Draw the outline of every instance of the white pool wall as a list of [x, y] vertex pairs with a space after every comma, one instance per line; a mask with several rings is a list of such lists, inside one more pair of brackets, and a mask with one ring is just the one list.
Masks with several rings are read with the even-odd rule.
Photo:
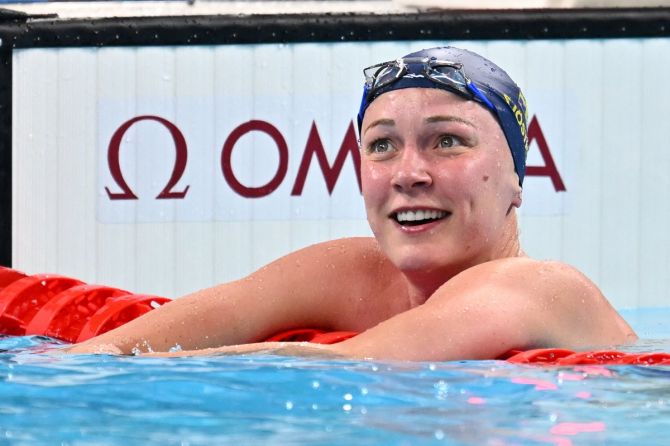
[[[354, 120], [361, 95], [361, 68], [425, 47], [450, 44], [475, 50], [503, 66], [523, 89], [530, 105], [530, 117], [535, 119], [566, 190], [559, 192], [549, 176], [528, 176], [524, 184], [524, 204], [520, 210], [521, 236], [526, 252], [534, 257], [567, 261], [585, 272], [618, 308], [667, 306], [670, 286], [670, 141], [667, 135], [668, 73], [670, 69], [670, 38], [506, 41], [433, 41], [140, 47], [17, 49], [13, 57], [13, 266], [29, 273], [56, 272], [133, 291], [173, 297], [245, 275], [269, 261], [298, 248], [327, 239], [369, 234], [352, 159], [348, 154], [331, 194], [316, 159], [311, 160], [301, 195], [292, 195], [313, 124], [332, 165]], [[268, 123], [284, 138], [288, 150], [286, 174], [275, 190], [260, 198], [245, 198], [235, 191], [221, 169], [221, 155], [234, 130], [250, 120]], [[111, 174], [108, 156], [111, 138], [124, 122], [146, 115], [162, 117], [183, 133], [189, 156], [174, 192], [189, 188], [185, 198], [156, 200], [175, 167], [176, 149], [167, 127], [151, 120], [139, 120], [125, 134], [119, 149], [119, 167], [138, 200], [111, 200], [105, 188], [117, 193], [121, 190]], [[281, 156], [269, 133], [257, 130], [244, 134], [234, 146], [230, 166], [239, 183], [252, 188], [268, 184], [278, 171]], [[546, 166], [537, 138], [531, 142], [528, 166]]]

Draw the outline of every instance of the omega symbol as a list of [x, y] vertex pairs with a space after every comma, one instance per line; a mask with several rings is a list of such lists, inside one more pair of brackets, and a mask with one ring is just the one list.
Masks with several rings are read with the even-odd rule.
[[133, 192], [126, 182], [121, 169], [120, 162], [120, 148], [122, 139], [127, 130], [136, 123], [143, 120], [148, 120], [155, 121], [163, 125], [170, 133], [175, 144], [176, 156], [175, 162], [171, 176], [164, 188], [155, 199], [183, 199], [188, 191], [190, 186], [186, 186], [184, 190], [180, 192], [173, 190], [185, 171], [188, 156], [186, 140], [180, 130], [171, 122], [161, 117], [150, 115], [143, 115], [131, 119], [122, 124], [115, 132], [110, 141], [107, 155], [110, 172], [114, 181], [122, 192], [117, 193], [111, 192], [107, 186], [105, 188], [110, 200], [134, 200], [138, 199], [137, 195]]

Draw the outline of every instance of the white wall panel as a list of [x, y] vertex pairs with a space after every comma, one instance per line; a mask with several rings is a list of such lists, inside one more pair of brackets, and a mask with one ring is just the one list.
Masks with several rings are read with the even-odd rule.
[[[640, 140], [633, 148], [639, 148], [639, 179], [638, 198], [639, 204], [638, 219], [640, 238], [638, 248], [639, 275], [638, 305], [642, 306], [653, 305], [658, 302], [670, 303], [670, 141], [667, 106], [670, 102], [670, 92], [666, 87], [670, 70], [670, 41], [658, 39], [646, 43], [640, 51], [643, 64], [640, 68], [641, 84], [641, 100], [642, 115], [640, 121]], [[628, 205], [621, 203], [628, 210]]]
[[[524, 90], [529, 103], [531, 117], [535, 115], [539, 121], [545, 136], [549, 142], [552, 155], [560, 173], [565, 176], [566, 170], [561, 158], [564, 145], [557, 145], [565, 139], [552, 138], [553, 135], [564, 136], [563, 129], [564, 112], [563, 105], [564, 94], [569, 94], [564, 90], [563, 55], [566, 46], [561, 42], [549, 41], [527, 46], [520, 51], [517, 45], [511, 42], [502, 42], [491, 45], [490, 57], [494, 59], [501, 53], [501, 66], [508, 68], [509, 74]], [[522, 217], [521, 232], [525, 247], [530, 255], [540, 258], [550, 258], [563, 257], [563, 238], [562, 217], [566, 211], [563, 198], [566, 193], [556, 193], [553, 184], [545, 177], [535, 177], [527, 176], [524, 182], [524, 201], [520, 210]], [[559, 203], [541, 216], [527, 210], [543, 207], [543, 195], [555, 196]], [[540, 165], [544, 163], [539, 153], [537, 142], [531, 142], [527, 161], [527, 165]], [[528, 63], [531, 61], [544, 61], [541, 63]], [[542, 239], [542, 243], [534, 242]]]
[[[313, 122], [332, 165], [361, 98], [362, 67], [442, 42], [400, 42], [17, 50], [14, 57], [13, 124], [14, 193], [13, 216], [13, 266], [31, 272], [55, 272], [133, 290], [175, 297], [222, 281], [238, 278], [282, 254], [322, 240], [352, 235], [369, 235], [352, 161], [347, 159], [331, 195], [313, 158], [300, 196], [291, 196]], [[670, 94], [664, 86], [670, 65], [670, 39], [567, 40], [563, 41], [456, 42], [496, 60], [522, 86], [567, 190], [557, 193], [549, 177], [526, 177], [521, 212], [521, 236], [526, 251], [534, 257], [562, 259], [577, 266], [602, 287], [606, 295], [618, 307], [668, 305], [670, 284], [670, 176], [670, 143], [665, 116]], [[278, 129], [289, 147], [287, 174], [276, 190], [264, 198], [242, 198], [224, 179], [220, 161], [223, 146], [233, 130], [248, 120], [264, 120]], [[130, 128], [121, 142], [119, 161], [124, 177], [140, 199], [111, 203], [104, 188], [119, 191], [110, 175], [106, 156], [112, 132], [127, 120], [140, 115], [158, 115], [176, 124], [188, 143], [188, 164], [174, 190], [190, 189], [184, 200], [155, 200], [171, 174], [176, 155], [171, 137], [157, 121], [141, 121]], [[267, 184], [277, 170], [279, 155], [269, 135], [257, 132], [240, 137], [231, 158], [235, 175], [243, 185]], [[529, 165], [543, 165], [537, 141], [530, 144]]]
[[[83, 194], [95, 182], [96, 172], [94, 168], [96, 158], [95, 143], [95, 133], [81, 130], [95, 127], [96, 103], [95, 99], [96, 85], [96, 78], [88, 73], [95, 73], [95, 59], [87, 49], [70, 49], [63, 52], [58, 59], [57, 70], [53, 79], [57, 97], [53, 107], [49, 107], [54, 113], [56, 144], [49, 143], [45, 148], [57, 161], [49, 167], [47, 190], [52, 185], [57, 185], [49, 193], [56, 193], [56, 197], [49, 197], [50, 206], [55, 206], [56, 227], [55, 241], [57, 245], [54, 252], [46, 251], [47, 257], [51, 269], [81, 270], [88, 276], [95, 271], [97, 226], [89, 224], [95, 220], [95, 195], [91, 193]], [[65, 200], [61, 197], [71, 197]]]
[[[202, 221], [188, 223], [174, 224], [175, 232], [174, 264], [170, 265], [174, 279], [173, 289], [169, 290], [170, 295], [181, 295], [194, 291], [191, 284], [186, 284], [178, 277], [189, 276], [191, 283], [204, 285], [214, 283], [216, 279], [214, 257], [217, 245], [214, 241], [216, 227], [211, 223], [214, 206], [214, 184], [217, 177], [218, 162], [215, 151], [210, 149], [218, 145], [215, 135], [215, 118], [216, 102], [213, 93], [215, 82], [215, 59], [213, 51], [208, 47], [181, 48], [175, 49], [175, 89], [176, 111], [175, 119], [180, 123], [189, 143], [190, 151], [203, 152], [207, 156], [191, 157], [193, 161], [187, 165], [194, 172], [200, 172], [203, 187], [200, 193], [206, 196], [205, 202], [210, 205], [188, 209]], [[197, 125], [203, 120], [208, 124], [203, 126]], [[200, 114], [191, 113], [194, 109], [199, 110]]]
[[[559, 143], [558, 138], [563, 135], [565, 150], [573, 154], [575, 161], [571, 166], [573, 170], [562, 169], [561, 173], [566, 175], [566, 193], [569, 197], [569, 211], [563, 217], [562, 258], [569, 262], [580, 265], [584, 273], [597, 283], [601, 283], [600, 252], [600, 234], [601, 208], [598, 204], [603, 190], [600, 181], [603, 169], [600, 161], [602, 149], [603, 99], [606, 90], [603, 84], [602, 42], [582, 40], [568, 43], [565, 47], [564, 61], [570, 61], [569, 65], [561, 67], [566, 79], [561, 89], [570, 98], [562, 101], [562, 113], [566, 114], [566, 126], [557, 133], [543, 127], [546, 136], [553, 146]], [[588, 95], [579, 93], [584, 90], [585, 85], [588, 89]]]
[[[635, 94], [626, 94], [624, 86], [630, 83], [630, 79], [641, 79], [643, 70], [642, 41], [631, 41], [604, 44], [603, 71], [604, 75], [602, 81], [605, 93], [602, 98], [603, 103], [602, 148], [600, 160], [602, 167], [600, 183], [602, 192], [599, 202], [601, 208], [600, 239], [602, 281], [605, 292], [611, 295], [616, 293], [618, 299], [623, 300], [624, 305], [636, 304], [639, 277], [640, 213], [639, 191], [640, 183], [640, 159], [642, 135], [642, 101], [640, 87], [636, 88]], [[623, 59], [627, 68], [622, 69]]]
[[[95, 196], [96, 211], [101, 201], [106, 198], [105, 185], [101, 180], [102, 176], [100, 170], [106, 165], [101, 160], [105, 153], [99, 149], [108, 143], [108, 138], [100, 134], [98, 121], [101, 114], [119, 114], [131, 117], [139, 114], [134, 99], [137, 94], [137, 87], [135, 79], [137, 74], [136, 59], [137, 50], [114, 48], [107, 48], [103, 54], [96, 50], [89, 50], [96, 55], [96, 65], [95, 72], [88, 75], [97, 79], [97, 96], [93, 99], [98, 105], [93, 117], [95, 124], [85, 129], [94, 132], [96, 136], [96, 174], [95, 183], [87, 185], [89, 192]], [[82, 280], [114, 285], [130, 291], [139, 292], [145, 291], [138, 288], [138, 275], [136, 247], [137, 228], [131, 225], [99, 225], [97, 213], [92, 223], [98, 228], [98, 236], [96, 254], [98, 268], [90, 274], [79, 276]], [[136, 129], [132, 129], [125, 135], [122, 157], [134, 156], [137, 150], [135, 133]], [[134, 162], [124, 169], [128, 181], [135, 185], [137, 178]], [[131, 208], [119, 210], [134, 217]], [[63, 274], [76, 274], [66, 269], [58, 269]], [[38, 270], [37, 265], [32, 266], [26, 270]], [[29, 55], [33, 50], [25, 52]]]
[[[53, 186], [45, 190], [45, 182], [54, 179], [48, 177], [47, 167], [50, 163], [53, 173], [55, 165], [53, 143], [56, 139], [56, 128], [54, 106], [57, 102], [56, 80], [53, 75], [49, 79], [34, 71], [31, 66], [22, 65], [24, 55], [18, 55], [15, 60], [14, 91], [31, 91], [31, 95], [26, 98], [25, 108], [18, 106], [18, 98], [13, 101], [13, 113], [15, 125], [13, 133], [14, 172], [25, 172], [29, 177], [23, 178], [18, 174], [13, 176], [13, 219], [14, 261], [20, 263], [25, 258], [46, 266], [47, 258], [55, 259], [55, 253], [58, 248], [55, 230], [56, 204], [57, 190]], [[40, 58], [40, 68], [51, 74], [57, 72], [58, 56], [55, 52], [40, 51], [32, 55]]]

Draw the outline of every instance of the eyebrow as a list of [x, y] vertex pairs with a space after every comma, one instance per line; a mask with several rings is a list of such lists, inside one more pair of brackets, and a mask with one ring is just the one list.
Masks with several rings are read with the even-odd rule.
[[451, 122], [456, 122], [464, 124], [469, 126], [473, 128], [477, 127], [471, 122], [465, 119], [461, 118], [457, 116], [445, 115], [439, 115], [437, 116], [433, 116], [429, 117], [424, 120], [427, 123], [433, 123], [446, 122], [444, 121]]
[[378, 126], [382, 125], [389, 126], [395, 126], [395, 121], [392, 119], [380, 119], [375, 121], [374, 121], [367, 126], [364, 130], [364, 132], [366, 132], [372, 128]]
[[[461, 118], [457, 116], [447, 115], [439, 115], [435, 116], [432, 116], [425, 119], [424, 122], [429, 124], [433, 123], [446, 122], [456, 122], [464, 124], [476, 129], [476, 127], [473, 123], [465, 119]], [[391, 119], [382, 118], [371, 123], [363, 130], [366, 132], [372, 128], [378, 126], [395, 126], [395, 121]]]

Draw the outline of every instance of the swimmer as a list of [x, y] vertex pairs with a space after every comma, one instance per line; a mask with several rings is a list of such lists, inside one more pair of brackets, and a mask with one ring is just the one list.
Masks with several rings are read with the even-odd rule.
[[[431, 361], [496, 358], [513, 349], [560, 347], [574, 350], [623, 344], [636, 340], [635, 333], [613, 308], [593, 282], [571, 266], [555, 261], [534, 260], [525, 255], [519, 241], [516, 210], [521, 204], [527, 146], [526, 103], [521, 91], [503, 70], [478, 54], [450, 46], [419, 51], [366, 69], [364, 93], [358, 117], [360, 140], [362, 190], [368, 220], [375, 238], [349, 238], [317, 244], [286, 255], [242, 279], [187, 295], [120, 327], [69, 349], [69, 353], [130, 353], [138, 350], [167, 356], [259, 352], [298, 355], [318, 355], [362, 359]], [[334, 331], [355, 331], [361, 334], [337, 344], [327, 345], [262, 342], [274, 334], [288, 329], [308, 327]]]

